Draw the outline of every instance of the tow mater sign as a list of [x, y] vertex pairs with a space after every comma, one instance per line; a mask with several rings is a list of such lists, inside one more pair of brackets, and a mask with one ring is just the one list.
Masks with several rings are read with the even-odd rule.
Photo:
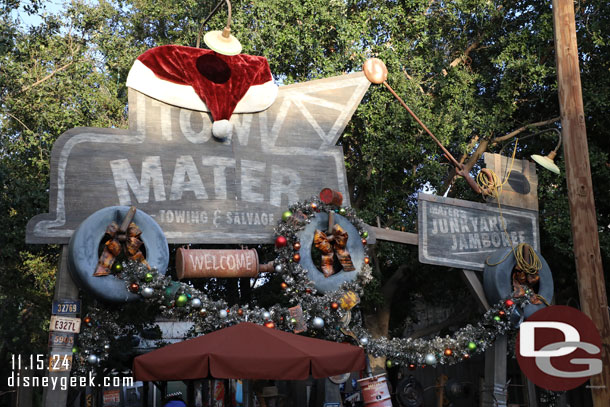
[[309, 198], [326, 186], [342, 192], [349, 205], [342, 149], [335, 144], [369, 86], [363, 74], [358, 73], [281, 87], [277, 99], [269, 109], [255, 114], [234, 114], [231, 119], [235, 130], [231, 140], [219, 141], [212, 136], [210, 114], [177, 107], [157, 101], [134, 90], [129, 90], [129, 130], [89, 128], [75, 128], [63, 134], [53, 146], [51, 166], [50, 213], [36, 216], [28, 223], [26, 240], [30, 243], [67, 243], [75, 228], [89, 215], [99, 209], [115, 205], [134, 205], [149, 214], [159, 223], [170, 243], [257, 243], [272, 242], [273, 229], [282, 213], [289, 204]]

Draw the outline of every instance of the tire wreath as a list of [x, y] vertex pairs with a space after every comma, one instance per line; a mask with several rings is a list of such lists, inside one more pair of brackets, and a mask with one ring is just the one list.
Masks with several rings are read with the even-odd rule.
[[[99, 247], [105, 235], [106, 229], [111, 222], [120, 223], [129, 210], [128, 206], [114, 206], [100, 209], [85, 219], [79, 226], [71, 237], [69, 245], [69, 270], [73, 279], [84, 290], [98, 299], [107, 302], [116, 303], [129, 302], [137, 300], [141, 297], [128, 291], [124, 280], [114, 275], [99, 277], [93, 276], [99, 257]], [[142, 230], [141, 239], [146, 250], [146, 259], [152, 269], [156, 269], [158, 273], [165, 274], [169, 263], [169, 250], [166, 238], [160, 226], [145, 212], [138, 210], [133, 220]]]
[[[488, 257], [484, 270], [484, 289], [488, 302], [495, 303], [504, 299], [511, 297], [513, 292], [512, 279], [512, 272], [517, 262], [511, 248], [505, 248], [497, 251]], [[540, 281], [539, 283], [538, 294], [548, 301], [552, 300], [554, 293], [553, 279], [551, 271], [545, 259], [537, 252], [535, 252], [541, 261], [542, 267], [539, 271]], [[523, 312], [525, 319], [538, 310], [544, 308], [545, 304], [530, 304], [524, 307]]]

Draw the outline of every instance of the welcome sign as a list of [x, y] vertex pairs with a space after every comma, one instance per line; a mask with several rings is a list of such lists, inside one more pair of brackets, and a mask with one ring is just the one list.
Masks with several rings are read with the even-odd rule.
[[362, 73], [357, 73], [281, 87], [277, 99], [268, 110], [252, 114], [234, 114], [231, 119], [235, 131], [231, 139], [223, 141], [214, 138], [211, 132], [212, 122], [209, 114], [181, 108], [160, 102], [129, 88], [129, 130], [86, 128], [73, 129], [61, 135], [53, 147], [51, 165], [50, 213], [36, 216], [28, 222], [26, 238], [27, 243], [67, 243], [73, 232], [86, 217], [104, 207], [118, 205], [133, 205], [152, 216], [161, 227], [170, 243], [268, 243], [273, 241], [273, 229], [288, 205], [317, 195], [321, 189], [328, 187], [342, 192], [347, 206], [349, 201], [342, 148], [335, 145], [370, 84]]

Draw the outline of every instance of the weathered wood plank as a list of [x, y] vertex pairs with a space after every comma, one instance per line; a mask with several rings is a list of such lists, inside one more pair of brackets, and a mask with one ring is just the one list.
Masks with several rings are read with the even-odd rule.
[[133, 205], [152, 216], [160, 225], [170, 243], [273, 243], [273, 230], [282, 214], [290, 204], [317, 196], [323, 188], [328, 187], [343, 193], [345, 206], [350, 204], [342, 148], [335, 144], [370, 84], [362, 73], [354, 73], [280, 88], [277, 100], [268, 110], [252, 114], [234, 114], [231, 118], [235, 131], [231, 140], [220, 141], [211, 136], [211, 114], [179, 108], [163, 103], [129, 89], [129, 130], [77, 128], [64, 133], [53, 146], [51, 164], [50, 213], [36, 216], [28, 223], [26, 239], [29, 243], [67, 243], [75, 228], [90, 214], [104, 207], [118, 205]]
[[418, 235], [414, 233], [397, 231], [397, 230], [386, 229], [377, 227], [369, 226], [369, 229], [373, 231], [377, 240], [381, 240], [412, 245], [418, 245]]
[[[62, 300], [64, 299], [77, 300], [79, 296], [78, 289], [72, 279], [68, 269], [68, 245], [63, 245], [57, 275], [55, 287], [54, 300]], [[45, 387], [43, 391], [43, 403], [45, 407], [53, 407], [66, 405], [68, 394], [68, 390], [63, 390], [58, 386], [55, 388]], [[60, 381], [70, 377], [70, 372], [62, 371], [52, 371], [48, 373], [49, 379]], [[65, 354], [66, 350], [59, 346], [49, 346], [49, 355], [56, 353], [61, 354]], [[71, 350], [67, 351], [71, 354]]]
[[[535, 164], [527, 160], [515, 159], [513, 164], [511, 157], [502, 156], [498, 154], [484, 153], [483, 158], [487, 168], [495, 172], [500, 182], [504, 181], [508, 178], [507, 182], [502, 186], [500, 198], [502, 205], [523, 208], [538, 212], [538, 201], [537, 192], [538, 180]], [[490, 204], [496, 204], [496, 199], [490, 199]]]
[[592, 376], [590, 380], [593, 403], [595, 407], [607, 406], [610, 399], [610, 318], [598, 232], [598, 228], [591, 177], [579, 64], [578, 48], [575, 24], [574, 2], [567, 0], [552, 0], [558, 84], [558, 88], [567, 183], [573, 241], [581, 310], [591, 318], [599, 331], [603, 341], [602, 352], [602, 373]]
[[529, 243], [535, 250], [540, 250], [537, 212], [515, 208], [504, 208], [500, 209], [496, 206], [420, 193], [418, 198], [419, 202], [418, 218], [419, 260], [423, 263], [475, 270], [483, 270], [487, 258], [497, 250], [521, 243]]
[[477, 301], [480, 306], [484, 311], [489, 310], [490, 306], [486, 298], [483, 286], [475, 271], [463, 269], [462, 268], [461, 272], [464, 279], [469, 289]]

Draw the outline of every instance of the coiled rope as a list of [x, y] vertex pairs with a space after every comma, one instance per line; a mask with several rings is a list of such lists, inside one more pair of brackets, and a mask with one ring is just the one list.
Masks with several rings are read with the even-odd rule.
[[[489, 169], [482, 169], [477, 176], [476, 181], [480, 187], [482, 192], [483, 198], [491, 197], [496, 199], [499, 211], [502, 227], [505, 234], [511, 247], [511, 251], [506, 254], [501, 260], [496, 263], [489, 263], [489, 257], [485, 263], [490, 266], [495, 266], [500, 264], [505, 261], [509, 254], [512, 252], [516, 262], [516, 268], [528, 274], [533, 275], [537, 274], [542, 267], [542, 263], [535, 251], [528, 243], [521, 243], [515, 246], [507, 230], [505, 220], [502, 212], [501, 201], [502, 188], [508, 181], [513, 168], [518, 144], [518, 139], [516, 139], [510, 165], [505, 178], [502, 182], [494, 171]], [[548, 306], [548, 302], [543, 296], [536, 294], [537, 297]]]

